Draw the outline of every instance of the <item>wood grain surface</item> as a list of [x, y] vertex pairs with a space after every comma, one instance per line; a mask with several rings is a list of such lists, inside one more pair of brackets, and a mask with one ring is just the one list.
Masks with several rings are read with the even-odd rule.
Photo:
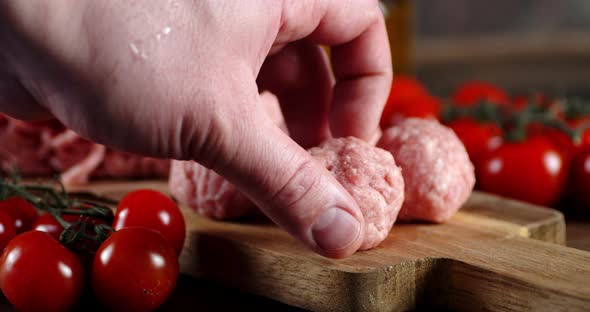
[[[351, 257], [339, 260], [328, 259], [312, 253], [280, 229], [268, 223], [248, 221], [234, 222], [221, 222], [204, 219], [185, 209], [189, 235], [180, 260], [183, 273], [234, 289], [269, 298], [296, 307], [319, 311], [399, 311], [434, 307], [461, 310], [519, 311], [525, 310], [546, 311], [564, 310], [581, 311], [590, 308], [590, 253], [562, 246], [565, 241], [565, 228], [563, 215], [556, 211], [475, 192], [459, 214], [446, 224], [396, 224], [389, 237], [376, 249], [358, 253]], [[116, 199], [133, 189], [150, 188], [167, 191], [165, 182], [142, 182], [138, 183], [95, 183], [81, 190]]]

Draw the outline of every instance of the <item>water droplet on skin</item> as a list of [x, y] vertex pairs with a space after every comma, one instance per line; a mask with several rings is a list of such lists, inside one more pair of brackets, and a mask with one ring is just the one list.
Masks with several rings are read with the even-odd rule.
[[162, 39], [164, 37], [170, 34], [171, 30], [171, 27], [167, 26], [163, 28], [162, 31], [157, 33], [156, 36], [156, 40], [158, 41]]
[[143, 50], [140, 44], [135, 42], [131, 42], [129, 45], [129, 46], [131, 50], [134, 55], [143, 59], [147, 59], [148, 57], [147, 53]]
[[150, 53], [154, 51], [157, 46], [159, 41], [160, 41], [170, 34], [172, 29], [170, 26], [165, 26], [159, 30], [153, 37], [146, 37], [135, 40], [129, 43], [129, 47], [134, 56], [138, 57], [142, 59], [147, 59]]
[[139, 52], [139, 48], [133, 43], [131, 43], [129, 44], [131, 51], [134, 53], [132, 54], [138, 55], [140, 51]]

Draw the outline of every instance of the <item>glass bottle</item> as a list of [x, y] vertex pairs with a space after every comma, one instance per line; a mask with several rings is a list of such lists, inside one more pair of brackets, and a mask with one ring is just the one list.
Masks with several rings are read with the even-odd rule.
[[414, 5], [413, 0], [381, 0], [380, 3], [385, 18], [391, 49], [393, 66], [395, 74], [414, 75], [413, 55], [414, 25]]

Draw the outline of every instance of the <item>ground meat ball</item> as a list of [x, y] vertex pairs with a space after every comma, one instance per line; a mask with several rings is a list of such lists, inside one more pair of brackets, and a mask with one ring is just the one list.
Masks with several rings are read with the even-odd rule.
[[451, 218], [465, 202], [471, 193], [475, 182], [474, 168], [463, 145], [452, 130], [446, 127], [435, 120], [428, 120], [416, 118], [408, 118], [397, 125], [386, 130], [377, 145], [378, 146], [391, 152], [402, 169], [403, 176], [405, 183], [405, 200], [399, 215], [399, 220], [419, 220], [437, 222], [443, 222]]
[[360, 249], [365, 250], [375, 247], [385, 239], [390, 231], [396, 219], [404, 198], [404, 182], [400, 170], [391, 154], [364, 141], [351, 137], [343, 138], [329, 139], [318, 147], [311, 148], [309, 152], [327, 168], [353, 197], [361, 209], [365, 222], [365, 233], [363, 242]]
[[193, 161], [172, 161], [169, 182], [169, 188], [173, 196], [179, 201], [204, 216], [217, 219], [225, 219], [239, 217], [256, 210], [255, 205], [251, 202], [229, 182], [211, 170]]

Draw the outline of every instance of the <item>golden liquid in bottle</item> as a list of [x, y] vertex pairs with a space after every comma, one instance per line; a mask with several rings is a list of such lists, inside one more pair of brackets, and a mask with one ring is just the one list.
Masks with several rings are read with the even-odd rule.
[[[380, 3], [385, 19], [392, 56], [393, 69], [395, 74], [414, 75], [414, 68], [412, 56], [413, 36], [414, 10], [412, 0], [381, 0]], [[330, 58], [330, 49], [327, 45], [322, 47]]]
[[382, 0], [381, 2], [386, 23], [391, 50], [394, 74], [414, 75], [413, 54], [413, 43], [414, 7], [413, 0]]

